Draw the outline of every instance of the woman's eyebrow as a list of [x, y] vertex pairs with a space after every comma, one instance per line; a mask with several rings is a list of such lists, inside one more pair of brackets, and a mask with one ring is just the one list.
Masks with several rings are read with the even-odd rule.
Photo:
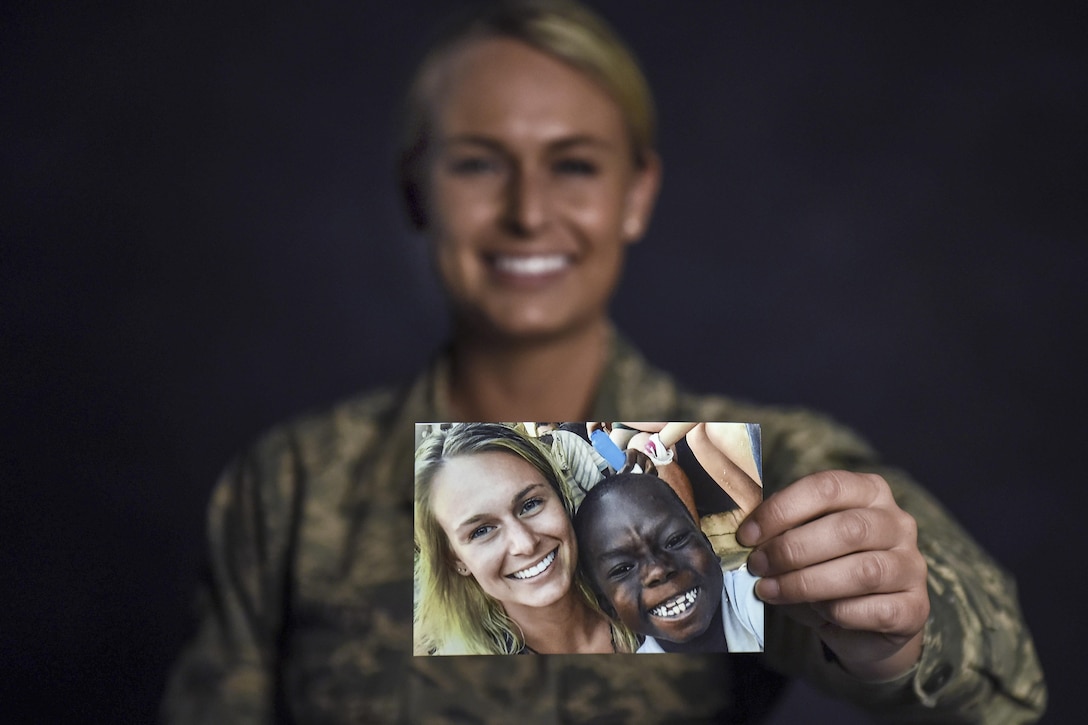
[[[530, 484], [516, 493], [511, 500], [511, 505], [514, 506], [528, 494], [537, 488], [546, 485], [540, 482], [536, 482]], [[489, 515], [485, 513], [478, 513], [467, 518], [457, 525], [457, 529], [461, 529], [467, 526], [473, 525], [486, 518]]]
[[462, 529], [468, 526], [473, 526], [480, 521], [486, 518], [486, 514], [479, 513], [481, 514], [476, 514], [462, 521], [457, 527], [458, 530]]
[[500, 152], [504, 151], [503, 145], [496, 140], [487, 136], [475, 134], [458, 134], [443, 138], [441, 142], [442, 147], [458, 146], [460, 145], [481, 146], [493, 151]]
[[[546, 146], [547, 150], [552, 153], [568, 151], [573, 148], [582, 147], [592, 147], [607, 150], [615, 148], [615, 143], [608, 139], [587, 134], [576, 134], [574, 135], [561, 137], [548, 142]], [[505, 153], [506, 147], [502, 142], [489, 136], [469, 133], [449, 135], [441, 140], [441, 147], [447, 147], [464, 145], [473, 146], [479, 146], [495, 152]]]
[[543, 483], [536, 482], [527, 486], [514, 495], [511, 500], [512, 505], [516, 505], [521, 500], [529, 493], [535, 489], [544, 485]]
[[615, 147], [614, 143], [608, 139], [590, 135], [582, 134], [557, 139], [548, 144], [549, 150], [562, 152], [570, 149], [574, 147], [585, 146], [595, 147], [603, 149], [611, 149]]

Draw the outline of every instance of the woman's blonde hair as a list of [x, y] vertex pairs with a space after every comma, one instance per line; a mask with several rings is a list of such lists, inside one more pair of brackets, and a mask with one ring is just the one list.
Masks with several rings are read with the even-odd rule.
[[[463, 423], [435, 432], [424, 440], [417, 449], [415, 459], [415, 580], [416, 594], [415, 627], [415, 654], [515, 654], [526, 648], [521, 628], [506, 613], [500, 602], [485, 593], [474, 578], [455, 573], [448, 538], [435, 517], [431, 505], [432, 483], [446, 461], [457, 456], [498, 451], [518, 456], [540, 472], [560, 498], [569, 517], [573, 518], [574, 508], [566, 481], [546, 450], [536, 441], [508, 425], [497, 423]], [[613, 623], [613, 638], [617, 651], [632, 652], [638, 647], [636, 636], [623, 626]], [[573, 584], [592, 610], [601, 612], [595, 596], [581, 573], [577, 572]]]
[[652, 155], [655, 141], [656, 114], [649, 86], [633, 54], [608, 24], [585, 6], [571, 0], [506, 0], [493, 3], [452, 25], [429, 48], [412, 77], [402, 113], [399, 165], [400, 183], [413, 225], [422, 228], [426, 223], [423, 193], [423, 169], [431, 127], [432, 106], [439, 80], [438, 70], [451, 51], [471, 41], [489, 38], [508, 38], [520, 41], [579, 70], [599, 85], [618, 105], [628, 131], [633, 160], [638, 168], [644, 168]]

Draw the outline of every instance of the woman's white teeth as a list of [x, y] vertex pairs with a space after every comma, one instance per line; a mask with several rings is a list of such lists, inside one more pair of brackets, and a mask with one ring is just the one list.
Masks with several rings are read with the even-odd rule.
[[517, 579], [526, 579], [534, 577], [544, 572], [554, 562], [556, 555], [556, 550], [554, 550], [537, 564], [528, 568], [514, 573], [512, 576]]
[[495, 258], [495, 265], [498, 270], [512, 274], [527, 275], [542, 275], [556, 272], [568, 265], [568, 261], [566, 255], [556, 254], [554, 255], [510, 256], [499, 256]]
[[676, 596], [649, 611], [651, 615], [659, 617], [669, 617], [676, 616], [686, 611], [696, 600], [700, 589], [697, 587], [689, 591]]

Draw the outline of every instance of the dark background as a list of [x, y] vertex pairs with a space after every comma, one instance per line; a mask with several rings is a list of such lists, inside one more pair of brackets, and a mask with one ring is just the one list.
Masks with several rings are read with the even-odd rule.
[[[0, 41], [0, 124], [3, 214], [0, 234], [1, 573], [5, 584], [0, 629], [0, 696], [5, 722], [145, 722], [152, 719], [169, 664], [190, 630], [190, 607], [203, 551], [203, 511], [214, 478], [231, 455], [272, 424], [413, 370], [444, 335], [445, 321], [422, 241], [407, 232], [392, 182], [393, 106], [424, 38], [449, 2], [309, 3], [271, 9], [260, 3], [5, 3]], [[618, 324], [656, 361], [696, 389], [822, 409], [864, 432], [879, 449], [930, 487], [1019, 581], [1021, 600], [1049, 679], [1052, 722], [1070, 721], [1085, 680], [1083, 595], [1085, 390], [1086, 66], [1083, 3], [595, 2], [629, 40], [643, 61], [659, 101], [666, 182], [651, 232], [634, 250], [614, 309]], [[857, 717], [799, 685], [779, 721]]]

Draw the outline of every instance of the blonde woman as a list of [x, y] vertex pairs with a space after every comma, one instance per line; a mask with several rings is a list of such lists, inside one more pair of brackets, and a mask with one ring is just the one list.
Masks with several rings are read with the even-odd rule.
[[577, 570], [578, 550], [571, 521], [573, 509], [567, 485], [545, 450], [535, 441], [511, 427], [496, 423], [460, 424], [426, 438], [417, 451], [415, 520], [417, 603], [415, 622], [415, 652], [421, 654], [605, 653], [634, 651], [637, 646], [634, 636], [615, 625], [603, 614]]

